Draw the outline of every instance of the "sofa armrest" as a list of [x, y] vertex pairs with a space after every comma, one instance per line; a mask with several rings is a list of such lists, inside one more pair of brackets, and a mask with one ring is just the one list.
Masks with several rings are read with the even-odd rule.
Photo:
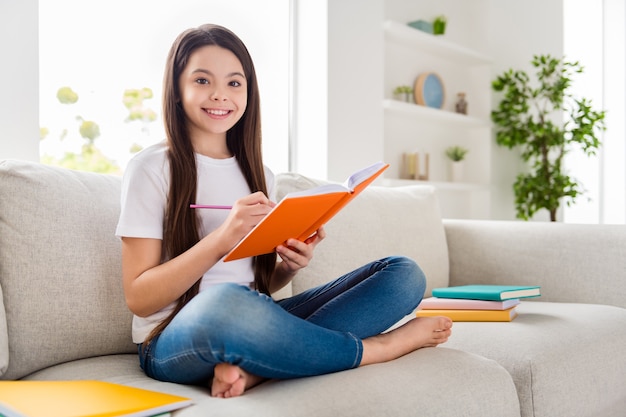
[[612, 305], [626, 308], [626, 225], [590, 225], [537, 222], [476, 220], [444, 220], [450, 263], [450, 286], [470, 284], [538, 285], [542, 287], [541, 301], [592, 303]]

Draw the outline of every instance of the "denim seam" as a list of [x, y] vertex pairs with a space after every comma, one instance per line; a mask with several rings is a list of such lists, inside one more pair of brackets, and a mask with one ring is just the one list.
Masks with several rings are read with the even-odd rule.
[[363, 345], [361, 340], [357, 337], [351, 333], [347, 333], [354, 339], [356, 346], [356, 356], [352, 366], [352, 368], [355, 368], [359, 366], [362, 360], [363, 349]]
[[[344, 282], [344, 280], [336, 280], [330, 284], [332, 285], [326, 288], [325, 292], [321, 292], [294, 306], [293, 309], [296, 309], [313, 301], [320, 297], [329, 291], [335, 288]], [[377, 264], [375, 265], [382, 264], [387, 264], [389, 263], [382, 260], [377, 260], [372, 262], [372, 265]], [[321, 306], [313, 312], [307, 316], [307, 319], [316, 314], [323, 306]], [[376, 273], [381, 272], [382, 269], [376, 271]], [[344, 275], [342, 278], [347, 279], [347, 276]]]
[[313, 301], [325, 294], [327, 292], [341, 284], [338, 282], [333, 282], [331, 286], [327, 287], [326, 291], [318, 293], [313, 296], [294, 306], [293, 305], [293, 309], [296, 309]]

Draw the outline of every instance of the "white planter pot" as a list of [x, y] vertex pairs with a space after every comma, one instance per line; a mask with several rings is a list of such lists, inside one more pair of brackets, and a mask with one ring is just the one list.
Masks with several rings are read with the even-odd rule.
[[464, 173], [464, 161], [451, 161], [450, 164], [450, 181], [455, 182], [461, 182], [463, 181]]

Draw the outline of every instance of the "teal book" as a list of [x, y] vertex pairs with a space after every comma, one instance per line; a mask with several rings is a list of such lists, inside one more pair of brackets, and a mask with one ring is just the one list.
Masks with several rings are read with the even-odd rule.
[[436, 288], [432, 290], [432, 296], [442, 298], [466, 299], [483, 300], [499, 301], [518, 298], [536, 297], [541, 295], [539, 286], [521, 286], [499, 285], [466, 285], [460, 286]]

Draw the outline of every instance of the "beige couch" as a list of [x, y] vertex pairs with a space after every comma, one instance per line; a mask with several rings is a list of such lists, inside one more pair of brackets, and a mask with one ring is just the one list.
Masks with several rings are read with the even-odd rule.
[[[69, 171], [26, 162], [3, 161], [0, 166], [0, 379], [99, 379], [192, 397], [194, 405], [176, 412], [175, 416], [463, 416], [524, 417], [625, 416], [626, 398], [626, 226], [611, 226], [485, 221], [441, 220], [436, 195], [431, 188], [418, 186], [399, 188], [370, 187], [327, 225], [328, 237], [318, 248], [313, 263], [302, 272], [287, 291], [300, 291], [374, 258], [394, 254], [412, 256], [424, 269], [429, 281], [428, 291], [435, 287], [470, 283], [539, 284], [544, 295], [537, 301], [523, 301], [519, 316], [512, 323], [455, 323], [451, 339], [443, 346], [422, 349], [391, 362], [318, 377], [266, 382], [238, 398], [223, 400], [210, 397], [205, 388], [164, 383], [149, 379], [140, 370], [130, 335], [131, 316], [124, 303], [120, 279], [120, 243], [113, 235], [119, 208], [119, 177]], [[278, 175], [279, 194], [312, 186], [314, 182], [294, 174]]]

